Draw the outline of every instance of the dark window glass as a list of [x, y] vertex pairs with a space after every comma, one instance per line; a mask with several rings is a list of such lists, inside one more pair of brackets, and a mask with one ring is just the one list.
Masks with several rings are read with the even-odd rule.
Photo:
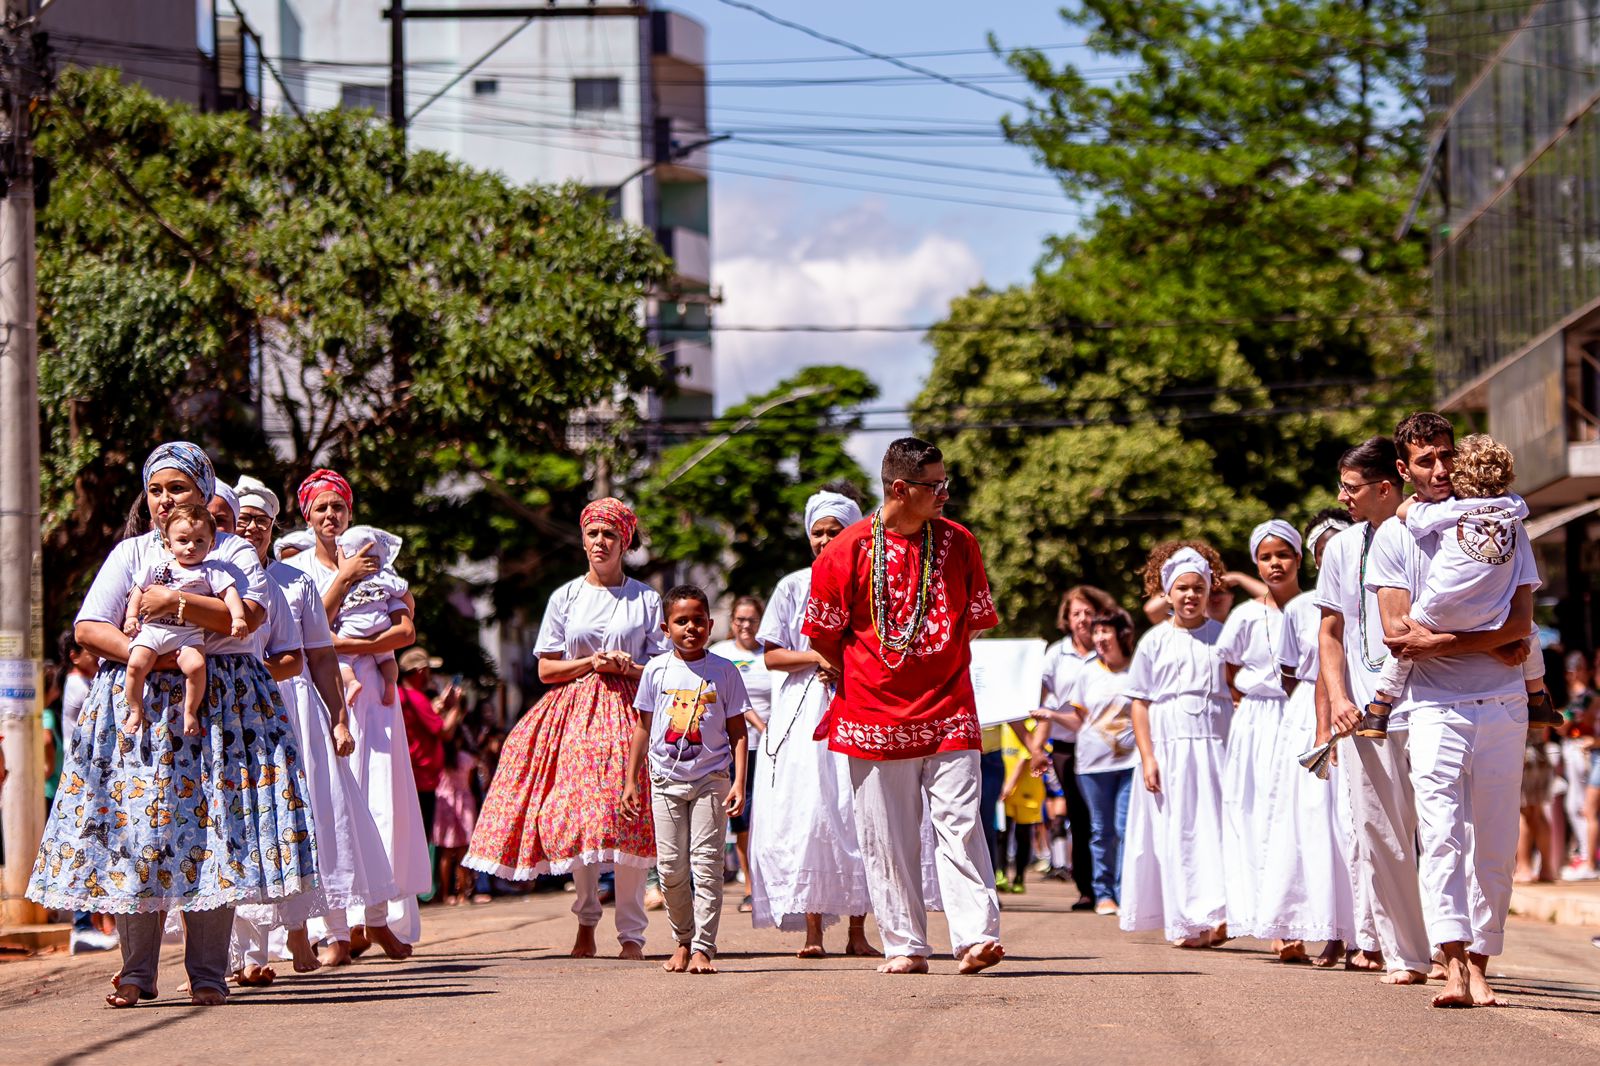
[[588, 112], [620, 109], [620, 79], [615, 77], [606, 78], [574, 78], [574, 107], [577, 112]]
[[384, 84], [341, 84], [340, 106], [348, 110], [371, 109], [378, 117], [387, 117], [389, 112], [388, 103], [388, 86]]

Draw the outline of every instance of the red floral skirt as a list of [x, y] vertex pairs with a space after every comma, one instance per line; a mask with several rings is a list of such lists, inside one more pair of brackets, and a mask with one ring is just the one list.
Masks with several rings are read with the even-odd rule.
[[595, 674], [553, 687], [517, 724], [504, 744], [496, 772], [473, 832], [464, 866], [508, 879], [525, 880], [547, 873], [561, 874], [576, 864], [611, 863], [643, 867], [654, 866], [656, 851], [647, 774], [640, 773], [641, 814], [631, 819], [621, 811], [628, 753], [637, 719], [632, 703], [636, 689], [635, 682], [612, 675]]

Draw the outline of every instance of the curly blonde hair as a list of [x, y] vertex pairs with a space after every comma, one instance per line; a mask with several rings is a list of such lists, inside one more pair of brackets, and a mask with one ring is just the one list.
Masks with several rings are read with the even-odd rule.
[[1505, 495], [1514, 480], [1514, 459], [1510, 450], [1487, 434], [1473, 434], [1462, 438], [1456, 446], [1454, 467], [1450, 477], [1453, 492], [1459, 498], [1484, 498]]
[[1161, 571], [1163, 566], [1174, 553], [1185, 547], [1194, 549], [1204, 558], [1211, 569], [1213, 584], [1220, 579], [1226, 569], [1218, 552], [1206, 542], [1198, 540], [1175, 540], [1160, 542], [1152, 549], [1141, 572], [1146, 596], [1164, 595], [1165, 591], [1161, 582]]

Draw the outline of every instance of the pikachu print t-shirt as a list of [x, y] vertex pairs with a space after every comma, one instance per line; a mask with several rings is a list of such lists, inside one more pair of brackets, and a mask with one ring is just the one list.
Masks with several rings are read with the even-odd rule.
[[683, 661], [675, 651], [653, 657], [643, 671], [634, 705], [638, 711], [653, 714], [648, 752], [651, 774], [659, 779], [686, 782], [731, 769], [732, 751], [726, 721], [744, 714], [749, 704], [741, 674], [733, 662], [711, 652], [692, 662]]

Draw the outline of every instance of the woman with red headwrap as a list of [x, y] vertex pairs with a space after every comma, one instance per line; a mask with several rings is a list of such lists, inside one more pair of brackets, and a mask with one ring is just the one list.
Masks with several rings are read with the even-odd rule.
[[505, 878], [526, 881], [542, 874], [571, 872], [578, 894], [573, 910], [580, 923], [571, 956], [592, 957], [596, 952], [595, 929], [602, 914], [597, 885], [602, 863], [615, 869], [615, 918], [622, 959], [642, 959], [647, 921], [643, 905], [645, 878], [657, 855], [649, 802], [643, 802], [635, 816], [624, 814], [621, 804], [629, 746], [637, 717], [631, 706], [644, 662], [665, 650], [660, 597], [653, 589], [623, 574], [623, 558], [638, 529], [635, 514], [614, 498], [590, 502], [579, 520], [588, 573], [560, 587], [549, 601], [535, 648], [541, 681], [552, 686], [508, 736], [463, 865]]
[[[409, 753], [402, 711], [398, 700], [385, 701], [376, 656], [410, 646], [416, 638], [411, 610], [394, 610], [389, 629], [372, 638], [333, 637], [341, 662], [352, 666], [363, 689], [349, 707], [349, 728], [356, 746], [348, 761], [384, 842], [397, 896], [387, 901], [371, 900], [346, 912], [335, 909], [311, 925], [324, 926], [328, 944], [321, 961], [339, 965], [374, 942], [392, 959], [408, 958], [422, 931], [416, 896], [432, 889], [432, 874], [425, 827]], [[313, 470], [297, 490], [297, 503], [316, 541], [314, 548], [291, 557], [289, 564], [311, 576], [331, 624], [352, 588], [378, 571], [378, 561], [366, 552], [346, 557], [336, 540], [349, 527], [353, 514], [353, 491], [345, 478], [330, 469]]]

